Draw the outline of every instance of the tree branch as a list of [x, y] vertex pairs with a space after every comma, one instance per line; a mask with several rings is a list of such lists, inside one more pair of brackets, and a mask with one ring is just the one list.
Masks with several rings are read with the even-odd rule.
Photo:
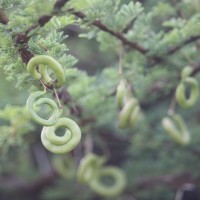
[[[110, 29], [106, 26], [99, 20], [94, 20], [91, 24], [96, 27], [97, 27], [101, 30], [108, 33], [118, 39], [126, 46], [128, 46], [143, 54], [145, 54], [149, 51], [135, 42], [129, 41], [129, 40], [125, 38], [123, 34], [119, 32], [116, 32]], [[72, 14], [81, 19], [85, 19], [87, 21], [85, 18], [86, 18], [86, 15], [84, 13], [77, 11], [76, 11], [73, 9], [69, 9], [68, 12]]]
[[8, 18], [1, 8], [0, 9], [0, 23], [5, 24], [5, 26], [8, 22], [9, 21]]
[[134, 24], [134, 22], [135, 22], [137, 18], [135, 18], [131, 20], [123, 30], [122, 32], [125, 33], [127, 33], [131, 28]]
[[61, 7], [64, 7], [65, 4], [71, 0], [57, 0], [55, 4], [54, 5], [54, 11], [58, 12], [59, 11], [63, 8]]
[[176, 7], [177, 15], [182, 18], [184, 18], [183, 12], [182, 12], [180, 8], [177, 8], [177, 4], [181, 1], [179, 0], [171, 0], [171, 2], [174, 8], [175, 7]]
[[[99, 20], [94, 20], [91, 24], [96, 27], [103, 31], [108, 33], [118, 39], [124, 44], [122, 45], [128, 46], [145, 55], [149, 50], [139, 45], [138, 43], [130, 41], [128, 39], [124, 37], [123, 33], [119, 32], [116, 32], [110, 29], [106, 26]], [[168, 50], [164, 56], [166, 55], [170, 55], [174, 53], [179, 50], [186, 45], [200, 39], [200, 36], [194, 36], [190, 38], [185, 40], [184, 42]], [[83, 20], [87, 21], [86, 18], [87, 17], [84, 13], [77, 11], [76, 11], [73, 9], [69, 9], [68, 12]], [[156, 55], [153, 55], [153, 56], [149, 58], [153, 61], [152, 62], [151, 66], [159, 63], [164, 61], [163, 57], [160, 57]]]
[[25, 33], [20, 33], [16, 36], [16, 40], [15, 42], [16, 46], [19, 46], [19, 50], [18, 51], [20, 55], [21, 59], [22, 57], [23, 62], [27, 64], [30, 59], [34, 56], [28, 49], [28, 42], [30, 38], [30, 37], [27, 36], [29, 32], [37, 28], [38, 27], [42, 27], [55, 15], [57, 15], [62, 8], [69, 0], [57, 0], [54, 6], [53, 10], [50, 15], [45, 15], [41, 17], [38, 19], [38, 23], [33, 25], [28, 29], [27, 29]]
[[193, 64], [193, 70], [191, 74], [193, 76], [195, 76], [199, 71], [200, 73], [200, 61], [199, 63]]
[[27, 181], [21, 178], [16, 176], [8, 177], [1, 177], [0, 186], [0, 190], [8, 190], [25, 193], [25, 194], [30, 193], [38, 193], [43, 190], [47, 187], [53, 184], [53, 183], [57, 178], [57, 174], [53, 171], [47, 175], [40, 176], [39, 178], [32, 180], [27, 180]]
[[187, 39], [180, 44], [169, 49], [169, 51], [168, 49], [166, 53], [162, 55], [162, 57], [154, 55], [149, 58], [150, 60], [148, 67], [152, 67], [163, 62], [167, 61], [168, 60], [163, 58], [166, 56], [166, 57], [173, 54], [178, 51], [186, 45], [187, 45], [200, 39], [200, 35], [197, 36], [194, 36], [190, 38]]
[[200, 35], [196, 35], [198, 36], [194, 36], [185, 40], [184, 42], [179, 45], [176, 46], [172, 48], [167, 51], [166, 55], [170, 55], [181, 49], [183, 47], [188, 44], [196, 41], [200, 39]]
[[200, 177], [194, 178], [193, 179], [192, 175], [186, 172], [183, 172], [178, 174], [172, 175], [166, 175], [154, 176], [146, 178], [141, 178], [135, 185], [132, 192], [134, 193], [141, 190], [148, 190], [157, 187], [161, 185], [164, 185], [173, 189], [177, 189], [181, 187], [184, 183], [189, 183], [187, 182], [193, 183], [200, 184], [199, 179]]

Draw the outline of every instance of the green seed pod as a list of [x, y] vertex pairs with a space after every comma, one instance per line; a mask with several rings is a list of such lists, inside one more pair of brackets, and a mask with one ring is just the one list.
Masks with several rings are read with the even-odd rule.
[[[110, 197], [114, 197], [119, 195], [124, 189], [126, 185], [126, 177], [123, 171], [116, 167], [106, 167], [101, 169], [100, 169], [97, 174], [89, 183], [90, 187], [97, 193], [103, 196]], [[102, 182], [102, 178], [104, 177], [109, 177], [113, 179], [113, 183], [112, 185], [108, 185]]]
[[[80, 141], [81, 137], [81, 131], [78, 125], [72, 120], [68, 118], [59, 118], [57, 122], [57, 123], [52, 126], [47, 127], [43, 127], [43, 129], [41, 135], [41, 139], [43, 144], [46, 148], [47, 149], [53, 153], [60, 154], [68, 152], [72, 150], [77, 146]], [[66, 128], [66, 131], [64, 135], [62, 136], [57, 136], [56, 133], [55, 133], [58, 128], [60, 128], [62, 127]]]
[[192, 72], [192, 68], [189, 66], [185, 66], [187, 67], [184, 67], [181, 73], [181, 80], [183, 80], [189, 76], [190, 76]]
[[125, 104], [120, 112], [119, 117], [119, 126], [120, 128], [124, 128], [132, 126], [132, 123], [135, 124], [135, 120], [137, 120], [137, 116], [138, 116], [137, 114], [139, 113], [138, 102], [135, 98], [129, 98], [125, 103]]
[[187, 145], [190, 141], [190, 134], [186, 126], [184, 121], [180, 115], [176, 114], [174, 114], [171, 119], [168, 117], [163, 118], [162, 121], [162, 125], [165, 130], [170, 136], [175, 141], [180, 144], [183, 145]]
[[59, 156], [57, 155], [53, 157], [52, 162], [55, 169], [58, 174], [62, 177], [66, 179], [72, 179], [74, 178], [76, 173], [76, 169], [74, 161], [70, 156], [62, 155], [63, 156], [59, 155]]
[[[55, 124], [60, 116], [60, 112], [57, 105], [53, 100], [46, 98], [40, 98], [40, 99], [36, 101], [37, 98], [45, 94], [47, 92], [43, 91], [37, 91], [30, 95], [28, 99], [26, 104], [31, 116], [33, 119], [33, 120], [42, 125], [47, 126], [51, 126]], [[34, 109], [34, 103], [35, 101], [35, 105], [38, 106], [42, 104], [46, 104], [50, 106], [53, 112], [51, 117], [48, 119], [44, 119], [38, 116]]]
[[130, 124], [128, 124], [132, 127], [134, 127], [139, 120], [139, 118], [140, 120], [142, 116], [141, 115], [141, 111], [139, 106], [137, 104], [131, 114], [130, 119]]
[[125, 100], [125, 98], [127, 94], [126, 95], [127, 91], [126, 82], [125, 80], [120, 80], [120, 82], [117, 88], [116, 93], [116, 99], [118, 108], [121, 108], [122, 107]]
[[[49, 87], [53, 85], [54, 86], [59, 87], [63, 85], [65, 81], [65, 77], [63, 68], [62, 67], [56, 60], [49, 56], [45, 55], [39, 55], [30, 59], [27, 66], [27, 71], [37, 80], [43, 80], [45, 84], [49, 86]], [[54, 72], [57, 79], [58, 80], [54, 80], [49, 77], [47, 70], [47, 66]], [[37, 67], [39, 67], [39, 72], [37, 71]]]
[[[197, 101], [199, 96], [199, 88], [197, 80], [191, 77], [187, 77], [177, 86], [175, 95], [176, 97], [176, 99], [180, 106], [184, 108], [189, 108], [193, 106]], [[188, 84], [191, 88], [190, 97], [188, 98], [186, 98], [185, 91], [186, 91], [185, 84]]]
[[87, 154], [81, 161], [77, 172], [77, 177], [79, 181], [79, 182], [84, 183], [88, 183], [90, 181], [95, 177], [98, 170], [103, 164], [105, 162], [105, 158], [101, 158], [101, 157], [94, 155], [96, 154], [89, 153], [91, 154]]
[[[85, 156], [81, 161], [78, 169], [77, 176], [78, 180], [83, 183], [88, 183], [92, 190], [101, 195], [108, 197], [113, 197], [118, 195], [122, 192], [126, 185], [126, 177], [123, 171], [116, 167], [105, 167], [104, 169], [102, 165], [105, 163], [106, 160], [105, 157], [101, 157], [97, 156], [94, 154], [90, 153]], [[106, 185], [101, 179], [104, 177], [109, 177], [114, 180], [112, 185]]]

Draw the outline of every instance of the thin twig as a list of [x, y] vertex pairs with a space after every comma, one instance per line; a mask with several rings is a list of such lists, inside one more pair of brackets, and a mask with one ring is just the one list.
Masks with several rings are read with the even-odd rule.
[[110, 150], [106, 144], [106, 143], [101, 140], [100, 141], [100, 146], [102, 150], [103, 154], [104, 156], [105, 154], [106, 159], [110, 160], [108, 159], [111, 157], [111, 153]]
[[42, 80], [40, 80], [40, 84], [41, 83], [43, 87], [45, 92], [49, 89], [47, 87]]
[[194, 36], [187, 39], [182, 43], [172, 48], [167, 51], [166, 55], [170, 55], [181, 49], [183, 47], [188, 44], [196, 41], [200, 39], [200, 35], [196, 35], [198, 36]]
[[122, 44], [119, 49], [119, 62], [118, 73], [120, 78], [123, 78], [123, 59], [124, 51], [123, 44]]
[[6, 24], [8, 23], [9, 19], [8, 18], [2, 9], [0, 7], [0, 23], [7, 25]]
[[44, 174], [44, 176], [52, 173], [52, 168], [48, 157], [44, 149], [41, 145], [41, 144], [36, 143], [33, 147], [33, 151], [35, 158], [36, 159], [39, 170], [40, 171], [43, 176]]
[[93, 145], [93, 140], [91, 132], [89, 131], [90, 132], [86, 133], [86, 135], [84, 143], [85, 155], [87, 155], [89, 153], [93, 152], [93, 147], [94, 143]]
[[139, 178], [141, 179], [137, 181], [134, 186], [130, 192], [133, 193], [137, 192], [141, 190], [147, 190], [158, 187], [162, 185], [164, 185], [170, 188], [176, 189], [180, 187], [184, 183], [190, 182], [191, 183], [195, 183], [199, 184], [200, 181], [199, 180], [200, 177], [193, 177], [190, 173], [186, 172], [181, 172], [181, 173], [170, 175], [172, 174], [167, 175], [163, 175]]
[[56, 97], [58, 103], [59, 109], [63, 109], [63, 107], [58, 96], [58, 94], [55, 88], [53, 88], [54, 93]]
[[173, 115], [175, 112], [176, 102], [175, 93], [172, 98], [171, 103], [167, 112], [169, 116], [170, 114], [170, 116]]

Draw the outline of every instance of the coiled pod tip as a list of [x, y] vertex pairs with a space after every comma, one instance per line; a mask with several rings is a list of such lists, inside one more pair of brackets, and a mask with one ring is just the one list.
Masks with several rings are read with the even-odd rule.
[[165, 131], [169, 134], [172, 139], [178, 143], [182, 145], [186, 145], [189, 144], [190, 140], [190, 134], [185, 124], [185, 123], [180, 115], [176, 114], [175, 113], [172, 117], [172, 119], [168, 117], [163, 118], [161, 123]]
[[184, 67], [181, 73], [181, 80], [183, 80], [189, 76], [190, 76], [192, 72], [192, 68], [189, 66], [185, 66], [187, 67]]
[[[30, 60], [27, 65], [27, 71], [37, 80], [43, 80], [44, 83], [50, 87], [53, 86], [59, 87], [63, 85], [65, 81], [65, 77], [63, 68], [62, 67], [55, 59], [50, 56], [46, 55], [39, 55], [30, 59]], [[47, 71], [47, 66], [53, 71], [57, 79], [55, 80], [51, 79]], [[39, 72], [38, 73], [37, 67], [39, 68]]]
[[[94, 191], [103, 196], [110, 197], [115, 197], [122, 193], [126, 185], [126, 177], [123, 171], [116, 167], [106, 167], [101, 169], [100, 169], [96, 177], [92, 179], [89, 183], [90, 186]], [[102, 182], [102, 178], [104, 178], [105, 177], [111, 177], [109, 178], [113, 179], [113, 183], [108, 185]]]
[[121, 128], [125, 128], [130, 126], [131, 127], [132, 125], [132, 128], [135, 124], [139, 116], [140, 109], [138, 105], [138, 101], [134, 98], [129, 98], [125, 103], [125, 104], [121, 111], [120, 110], [119, 119], [119, 127]]
[[[176, 97], [176, 99], [180, 106], [184, 108], [189, 108], [193, 106], [197, 101], [199, 96], [199, 86], [197, 80], [191, 77], [188, 77], [184, 79], [184, 80], [180, 82], [176, 89], [175, 95]], [[190, 93], [190, 95], [187, 99], [185, 92], [186, 94], [186, 89], [185, 84], [188, 84], [190, 86], [191, 90]]]
[[[46, 93], [45, 91], [37, 91], [33, 93], [32, 93], [27, 100], [27, 101], [26, 105], [33, 120], [42, 125], [47, 126], [51, 126], [55, 124], [60, 116], [60, 112], [57, 105], [53, 100], [46, 98], [41, 98], [37, 100], [37, 99]], [[50, 118], [48, 119], [44, 119], [40, 117], [39, 116], [34, 109], [34, 105], [38, 106], [42, 104], [46, 104], [49, 105], [53, 112]]]
[[79, 166], [77, 173], [77, 177], [79, 181], [79, 182], [83, 183], [87, 183], [88, 182], [93, 178], [94, 178], [96, 173], [99, 167], [100, 168], [102, 166], [105, 161], [105, 159], [98, 156], [92, 153], [89, 153], [83, 158], [82, 159]]
[[[106, 161], [106, 157], [100, 157], [94, 154], [90, 153], [85, 156], [81, 161], [78, 170], [77, 177], [80, 182], [84, 183], [88, 183], [88, 184], [91, 188], [93, 190], [97, 193], [103, 196], [109, 197], [113, 197], [119, 195], [124, 189], [126, 185], [126, 177], [123, 171], [116, 167], [103, 167], [104, 162]], [[108, 185], [101, 181], [103, 177], [110, 177], [113, 181], [112, 185]]]
[[[41, 140], [46, 149], [48, 149], [50, 152], [58, 154], [62, 154], [68, 152], [72, 150], [77, 146], [80, 141], [81, 137], [81, 131], [78, 125], [72, 120], [68, 118], [59, 118], [57, 122], [57, 123], [52, 126], [46, 127], [43, 128], [41, 135]], [[56, 134], [56, 130], [60, 128], [62, 127], [66, 128], [66, 131], [64, 135], [62, 136], [57, 136]]]
[[122, 79], [122, 81], [121, 79], [117, 87], [116, 94], [116, 99], [118, 108], [121, 108], [125, 100], [127, 94], [127, 90], [126, 81]]

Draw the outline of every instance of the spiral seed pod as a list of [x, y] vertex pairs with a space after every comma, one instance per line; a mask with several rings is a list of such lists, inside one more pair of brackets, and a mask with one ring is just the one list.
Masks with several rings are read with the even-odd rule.
[[[199, 88], [197, 80], [191, 77], [188, 77], [181, 81], [179, 85], [177, 86], [175, 96], [176, 94], [176, 99], [180, 106], [182, 106], [184, 108], [189, 108], [193, 106], [197, 101], [199, 96]], [[185, 93], [186, 89], [185, 84], [188, 84], [191, 88], [191, 90], [189, 98], [187, 98]]]
[[[192, 68], [188, 66], [187, 66], [182, 70], [181, 75], [181, 81], [177, 87], [176, 90], [176, 94], [175, 92], [176, 99], [180, 106], [184, 108], [189, 108], [193, 106], [196, 102], [199, 96], [199, 88], [197, 80], [192, 77], [188, 77], [190, 76], [192, 72]], [[185, 84], [188, 84], [191, 88], [191, 90], [189, 98], [187, 98], [185, 92], [186, 94], [186, 89]]]
[[127, 91], [126, 85], [126, 81], [122, 79], [119, 84], [116, 91], [116, 99], [118, 108], [121, 108], [122, 107], [125, 100], [126, 95]]
[[[27, 71], [37, 80], [43, 80], [45, 84], [49, 86], [49, 87], [53, 85], [54, 86], [59, 87], [63, 85], [65, 81], [64, 71], [62, 67], [56, 60], [49, 56], [45, 55], [39, 55], [30, 59], [27, 66]], [[49, 77], [47, 70], [47, 66], [53, 71], [57, 79], [58, 80], [54, 80]], [[39, 71], [38, 73], [37, 67], [39, 67]]]
[[[109, 197], [113, 197], [118, 195], [122, 192], [126, 185], [126, 177], [123, 171], [116, 167], [107, 167], [103, 168], [103, 164], [105, 163], [106, 159], [103, 157], [96, 156], [95, 154], [90, 153], [85, 156], [81, 161], [78, 169], [77, 176], [78, 180], [83, 183], [87, 183], [95, 192], [103, 196]], [[105, 177], [109, 177], [113, 180], [113, 184], [111, 185], [107, 185], [106, 183], [102, 182], [102, 178], [104, 178]]]
[[119, 126], [120, 128], [133, 127], [137, 122], [140, 116], [140, 108], [138, 104], [138, 101], [134, 98], [129, 98], [125, 103], [121, 111], [120, 110], [119, 119]]
[[190, 141], [190, 134], [186, 126], [184, 121], [180, 115], [176, 114], [174, 114], [173, 116], [172, 114], [172, 119], [171, 119], [168, 117], [163, 118], [162, 121], [162, 125], [165, 130], [170, 136], [172, 138], [178, 143], [182, 145], [187, 145]]
[[191, 75], [192, 71], [192, 68], [189, 66], [185, 66], [187, 67], [184, 67], [181, 73], [181, 80], [183, 80]]
[[[60, 112], [57, 105], [53, 100], [46, 98], [41, 98], [36, 101], [36, 99], [40, 97], [46, 93], [45, 91], [37, 91], [32, 94], [31, 94], [27, 100], [27, 102], [26, 104], [32, 118], [38, 123], [45, 126], [51, 126], [55, 124], [60, 116]], [[49, 105], [53, 112], [50, 118], [48, 119], [44, 119], [38, 116], [34, 109], [34, 103], [37, 107], [38, 106], [42, 104], [46, 104]]]
[[76, 169], [75, 164], [73, 160], [70, 156], [60, 156], [56, 155], [58, 156], [54, 156], [52, 162], [55, 169], [58, 174], [62, 177], [66, 179], [73, 179], [75, 177]]
[[140, 118], [141, 116], [141, 112], [137, 99], [134, 98], [129, 96], [127, 87], [126, 82], [126, 80], [122, 79], [121, 79], [119, 84], [117, 88], [116, 95], [116, 99], [119, 110], [120, 108], [119, 119], [119, 127], [121, 128], [134, 127]]
[[[53, 153], [60, 154], [68, 152], [72, 150], [77, 146], [80, 141], [81, 137], [81, 131], [78, 125], [72, 120], [68, 118], [59, 118], [57, 122], [57, 123], [52, 126], [47, 127], [43, 127], [43, 129], [41, 135], [41, 139], [43, 144], [46, 148], [47, 149]], [[66, 128], [66, 131], [64, 135], [62, 136], [57, 136], [56, 134], [56, 130], [62, 127]]]
[[95, 154], [89, 153], [91, 154], [87, 154], [81, 161], [77, 172], [77, 177], [79, 181], [79, 182], [83, 183], [87, 183], [96, 176], [96, 172], [97, 173], [99, 168], [102, 166], [105, 161], [105, 158], [101, 158], [101, 157], [95, 155]]
[[[126, 177], [123, 171], [116, 167], [106, 167], [101, 169], [100, 169], [97, 174], [89, 183], [90, 187], [97, 193], [103, 196], [110, 197], [114, 197], [119, 195], [124, 189], [126, 185]], [[112, 185], [103, 183], [102, 180], [103, 177], [109, 177], [114, 180]]]

